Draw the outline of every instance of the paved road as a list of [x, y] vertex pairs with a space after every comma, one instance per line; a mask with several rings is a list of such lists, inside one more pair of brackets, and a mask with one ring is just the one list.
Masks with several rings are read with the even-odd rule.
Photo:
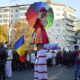
[[[74, 80], [74, 72], [73, 68], [59, 67], [52, 67], [48, 69], [48, 70], [49, 79], [47, 80]], [[27, 71], [23, 71], [15, 72], [13, 73], [13, 77], [9, 79], [6, 80], [34, 80], [34, 71], [32, 70], [25, 70]]]

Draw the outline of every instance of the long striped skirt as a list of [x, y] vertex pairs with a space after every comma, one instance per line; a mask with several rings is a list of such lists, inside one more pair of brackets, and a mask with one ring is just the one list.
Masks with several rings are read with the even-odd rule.
[[36, 61], [35, 63], [34, 70], [34, 80], [48, 80], [47, 69], [47, 64], [45, 63], [37, 63], [40, 61]]

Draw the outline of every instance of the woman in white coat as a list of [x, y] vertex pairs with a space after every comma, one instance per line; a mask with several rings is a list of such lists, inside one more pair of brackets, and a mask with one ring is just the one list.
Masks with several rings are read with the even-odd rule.
[[56, 65], [56, 52], [54, 51], [52, 51], [53, 58], [52, 59], [52, 64], [55, 65]]
[[12, 77], [12, 63], [13, 55], [12, 50], [9, 46], [9, 49], [7, 51], [7, 56], [8, 54], [6, 65], [5, 69], [6, 75], [6, 77], [10, 77], [8, 78]]

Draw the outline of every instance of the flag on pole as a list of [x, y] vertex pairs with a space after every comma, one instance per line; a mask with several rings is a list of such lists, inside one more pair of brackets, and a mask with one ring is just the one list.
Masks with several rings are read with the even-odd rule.
[[25, 62], [25, 49], [24, 40], [24, 36], [23, 36], [19, 38], [14, 45], [14, 47], [19, 55], [19, 59], [21, 62]]

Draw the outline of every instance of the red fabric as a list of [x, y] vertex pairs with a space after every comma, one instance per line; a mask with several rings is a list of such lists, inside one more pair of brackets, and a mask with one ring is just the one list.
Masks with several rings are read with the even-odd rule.
[[19, 56], [19, 60], [22, 62], [25, 62], [25, 55], [21, 55], [23, 56]]
[[40, 12], [46, 12], [48, 11], [44, 8], [46, 7], [42, 7], [40, 10]]
[[[47, 35], [47, 34], [44, 27], [41, 22], [40, 19], [36, 19], [36, 20], [35, 24], [33, 28], [35, 29], [34, 33], [36, 33], [34, 34], [39, 36], [34, 36], [34, 41], [33, 39], [34, 43], [39, 44], [41, 43], [44, 44], [50, 43], [49, 42]], [[39, 39], [39, 40], [38, 41], [38, 39]]]

